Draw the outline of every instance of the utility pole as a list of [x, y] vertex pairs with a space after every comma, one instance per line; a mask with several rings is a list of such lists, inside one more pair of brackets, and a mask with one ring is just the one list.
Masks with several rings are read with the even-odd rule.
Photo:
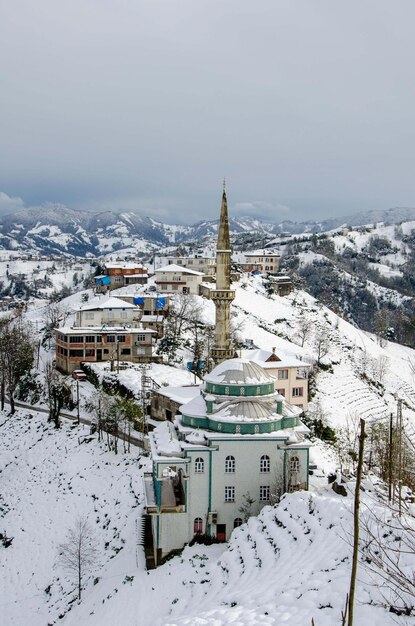
[[402, 513], [402, 480], [403, 458], [403, 429], [402, 406], [402, 400], [398, 398], [397, 405], [397, 420], [398, 442], [399, 447], [398, 450], [398, 497], [399, 517]]
[[79, 385], [79, 381], [77, 378], [76, 382], [77, 398], [77, 423], [79, 426], [80, 422], [80, 396]]
[[117, 335], [117, 373], [119, 373], [120, 369], [120, 345], [119, 338]]
[[389, 428], [389, 439], [388, 462], [388, 500], [391, 504], [393, 491], [392, 488], [393, 474], [392, 470], [393, 464], [393, 415], [394, 414], [390, 413]]
[[354, 526], [353, 549], [352, 569], [351, 573], [348, 608], [348, 621], [347, 626], [353, 626], [354, 600], [356, 582], [358, 559], [359, 537], [359, 521], [360, 499], [360, 488], [362, 477], [363, 461], [364, 455], [365, 427], [365, 420], [361, 419], [360, 420], [359, 451], [355, 490], [354, 507]]

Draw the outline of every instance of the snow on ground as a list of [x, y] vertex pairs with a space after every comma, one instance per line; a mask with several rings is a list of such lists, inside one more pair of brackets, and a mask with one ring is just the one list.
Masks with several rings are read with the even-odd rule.
[[[332, 626], [339, 623], [350, 581], [353, 486], [347, 499], [337, 495], [320, 481], [319, 493], [299, 493], [285, 496], [279, 505], [264, 508], [261, 513], [234, 531], [228, 546], [209, 546], [195, 545], [156, 570], [147, 573], [136, 571], [131, 585], [122, 585], [122, 575], [113, 578], [107, 585], [94, 588], [81, 606], [77, 606], [63, 621], [64, 626], [111, 626], [116, 623], [125, 626], [221, 626], [234, 623], [241, 626], [272, 625], [309, 626], [313, 617], [317, 626]], [[360, 560], [355, 610], [355, 623], [360, 625], [385, 626], [410, 623], [389, 613], [379, 589], [372, 584], [380, 579], [366, 571]], [[368, 490], [363, 496], [362, 516], [370, 516], [373, 509], [381, 516], [385, 512], [379, 498]], [[413, 563], [413, 556], [405, 556], [405, 567]]]
[[128, 572], [144, 565], [142, 550], [137, 547], [137, 524], [140, 519], [143, 502], [139, 450], [133, 448], [131, 453], [114, 455], [94, 438], [89, 442], [79, 443], [79, 438], [90, 433], [87, 427], [72, 427], [65, 422], [59, 432], [46, 423], [46, 416], [21, 410], [8, 420], [5, 414], [1, 414], [0, 434], [2, 442], [0, 453], [0, 504], [2, 515], [1, 531], [14, 540], [9, 548], [0, 547], [0, 616], [0, 622], [5, 626], [44, 626], [48, 623], [53, 623], [65, 612], [74, 600], [76, 585], [59, 563], [59, 544], [65, 541], [67, 530], [73, 526], [77, 516], [87, 516], [99, 554], [92, 574], [105, 578], [107, 568], [111, 563], [111, 575], [118, 574], [124, 577]]

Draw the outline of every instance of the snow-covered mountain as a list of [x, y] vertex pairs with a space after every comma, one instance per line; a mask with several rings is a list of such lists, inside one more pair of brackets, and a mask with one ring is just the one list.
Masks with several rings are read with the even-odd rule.
[[[132, 211], [124, 212], [107, 211], [97, 213], [72, 209], [58, 204], [48, 204], [40, 207], [27, 209], [3, 216], [0, 222], [0, 249], [34, 251], [45, 253], [60, 253], [81, 256], [90, 255], [94, 256], [126, 249], [132, 249], [138, 251], [148, 251], [163, 246], [201, 240], [217, 236], [218, 220], [204, 220], [190, 226], [183, 225], [165, 224]], [[345, 224], [353, 225], [373, 223], [380, 221], [387, 223], [398, 223], [404, 220], [415, 219], [415, 209], [407, 208], [397, 208], [384, 211], [371, 211], [342, 218], [337, 218], [320, 221], [295, 222], [287, 220], [280, 222], [266, 222], [250, 217], [230, 218], [230, 225], [232, 236], [255, 233], [266, 236], [283, 233], [318, 233], [325, 232]]]

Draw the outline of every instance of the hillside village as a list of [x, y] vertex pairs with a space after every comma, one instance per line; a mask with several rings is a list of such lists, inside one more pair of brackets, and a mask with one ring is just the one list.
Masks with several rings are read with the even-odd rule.
[[[15, 377], [15, 388], [5, 380], [5, 403], [14, 395], [15, 412], [6, 403], [2, 413], [1, 500], [3, 520], [1, 569], [4, 583], [0, 604], [7, 624], [164, 624], [312, 624], [340, 624], [349, 583], [359, 420], [365, 419], [367, 432], [362, 499], [361, 543], [356, 609], [359, 624], [410, 624], [415, 604], [410, 580], [415, 566], [412, 553], [415, 428], [415, 359], [411, 331], [414, 318], [409, 266], [412, 262], [415, 222], [348, 228], [317, 236], [292, 235], [254, 242], [244, 250], [237, 249], [238, 235], [230, 235], [225, 192], [217, 231], [202, 242], [165, 249], [162, 254], [132, 252], [93, 258], [23, 258], [18, 252], [0, 262], [4, 285], [2, 337], [16, 327], [23, 345], [31, 345], [33, 362]], [[94, 553], [79, 587], [60, 556], [69, 532], [79, 518], [87, 521]], [[378, 318], [367, 328], [343, 294], [347, 282], [372, 294]], [[388, 538], [381, 550], [392, 560], [394, 542], [400, 543], [403, 574], [398, 583], [372, 555], [373, 530]], [[342, 288], [332, 300], [317, 285], [314, 272], [329, 265], [341, 279]], [[339, 258], [364, 258], [375, 274], [363, 280], [362, 268], [339, 263]], [[391, 414], [396, 458], [391, 476], [387, 461]], [[26, 286], [18, 297], [18, 280]], [[388, 501], [388, 480], [393, 494]], [[365, 320], [375, 317], [368, 309]]]

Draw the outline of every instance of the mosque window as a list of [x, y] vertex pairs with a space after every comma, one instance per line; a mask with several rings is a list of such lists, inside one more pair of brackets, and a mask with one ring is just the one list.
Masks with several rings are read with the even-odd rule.
[[236, 463], [235, 462], [235, 458], [232, 456], [227, 456], [225, 460], [225, 472], [228, 473], [234, 473], [235, 471], [235, 467]]
[[203, 473], [204, 471], [204, 459], [200, 457], [197, 457], [195, 461], [195, 473]]
[[269, 473], [270, 471], [270, 457], [267, 455], [263, 455], [260, 460], [260, 472], [263, 473]]
[[259, 425], [255, 425], [254, 431], [256, 435], [257, 434], [259, 433]]
[[194, 533], [195, 535], [202, 534], [203, 530], [203, 522], [202, 518], [199, 517], [194, 519]]
[[227, 387], [229, 386], [225, 387], [225, 395], [229, 395], [229, 387]]
[[241, 518], [235, 518], [234, 521], [234, 528], [236, 528], [242, 525], [243, 522]]
[[236, 433], [239, 434], [240, 434], [241, 430], [241, 426], [238, 424], [236, 427]]
[[264, 502], [265, 501], [269, 501], [270, 499], [270, 486], [260, 486], [260, 501]]
[[290, 467], [290, 472], [298, 472], [300, 468], [300, 464], [299, 457], [297, 456], [293, 456], [292, 458], [291, 456], [290, 462], [289, 469]]
[[245, 387], [241, 387], [240, 390], [240, 395], [245, 395]]
[[260, 395], [261, 393], [261, 391], [260, 387], [257, 387], [256, 391], [256, 395]]
[[234, 502], [235, 500], [235, 487], [233, 486], [225, 486], [225, 502]]

